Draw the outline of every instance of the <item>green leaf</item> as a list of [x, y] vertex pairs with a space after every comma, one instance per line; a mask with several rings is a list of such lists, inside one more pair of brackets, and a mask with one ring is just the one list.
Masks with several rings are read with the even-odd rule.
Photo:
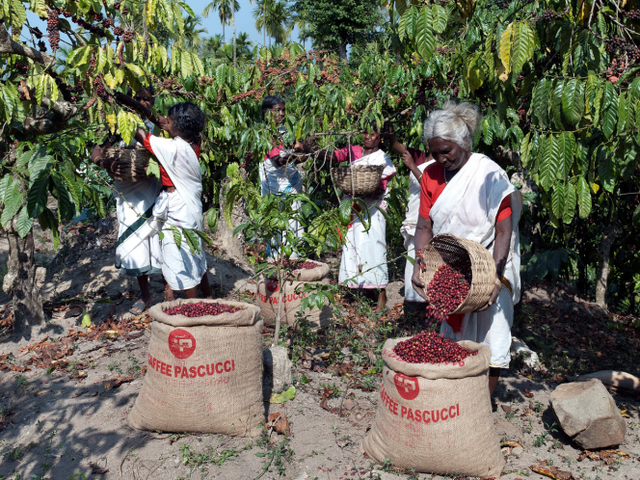
[[556, 180], [556, 173], [557, 169], [556, 166], [554, 138], [553, 136], [549, 136], [549, 137], [541, 139], [542, 154], [542, 158], [539, 164], [539, 184], [544, 190], [548, 191], [553, 185]]
[[528, 132], [521, 143], [520, 148], [520, 154], [523, 167], [527, 168], [529, 164], [530, 160], [530, 156], [532, 144], [530, 142], [531, 132]]
[[[518, 75], [522, 70], [525, 63], [531, 59], [534, 53], [535, 45], [535, 33], [533, 29], [527, 21], [516, 23], [513, 32], [513, 43], [510, 54], [511, 70], [514, 75]], [[501, 54], [502, 52], [502, 39], [501, 41]]]
[[609, 139], [614, 132], [617, 124], [618, 104], [618, 96], [614, 86], [609, 82], [605, 82], [604, 95], [602, 109], [602, 130], [606, 138]]
[[553, 213], [555, 217], [560, 218], [563, 216], [565, 205], [565, 186], [563, 182], [558, 182], [554, 185], [551, 197], [551, 204]]
[[511, 70], [511, 55], [513, 43], [514, 31], [514, 24], [510, 23], [507, 27], [502, 33], [500, 38], [499, 53], [499, 57], [505, 70], [508, 75]]
[[576, 202], [576, 191], [574, 185], [571, 183], [567, 183], [565, 190], [565, 196], [564, 209], [562, 217], [564, 224], [570, 224], [575, 216]]
[[632, 221], [634, 225], [636, 228], [640, 227], [640, 205], [638, 205], [635, 210], [632, 217]]
[[17, 182], [14, 182], [5, 194], [4, 205], [0, 219], [0, 225], [5, 226], [18, 212], [22, 206], [24, 198], [23, 194], [19, 190]]
[[70, 195], [75, 205], [77, 211], [80, 211], [82, 207], [81, 187], [77, 184], [74, 178], [69, 173], [65, 172], [60, 172], [68, 192]]
[[597, 155], [598, 175], [603, 188], [610, 193], [613, 193], [615, 185], [616, 174], [615, 171], [615, 165], [612, 152], [610, 152], [605, 146], [601, 146], [598, 151]]
[[206, 214], [206, 218], [208, 227], [212, 234], [214, 234], [217, 232], [219, 220], [219, 212], [217, 208], [211, 207]]
[[20, 212], [16, 221], [16, 229], [19, 236], [23, 238], [28, 234], [32, 227], [34, 219], [31, 217], [29, 215], [26, 207], [23, 207]]
[[533, 112], [540, 124], [544, 127], [550, 123], [548, 114], [552, 89], [553, 85], [553, 81], [545, 78], [543, 79], [537, 84], [533, 94]]
[[[76, 208], [70, 193], [67, 188], [62, 177], [57, 172], [53, 172], [51, 177], [55, 186], [54, 196], [58, 201], [58, 212], [61, 222], [64, 223], [70, 221], [76, 214]], [[36, 214], [39, 215], [40, 211]]]
[[584, 219], [588, 218], [591, 211], [592, 206], [592, 202], [591, 195], [588, 183], [584, 177], [579, 177], [576, 185], [577, 201], [578, 209], [580, 218]]
[[564, 126], [562, 119], [562, 101], [564, 85], [564, 80], [557, 80], [554, 87], [551, 97], [551, 110], [556, 128], [563, 130]]
[[617, 135], [621, 135], [626, 131], [627, 127], [628, 120], [630, 116], [629, 107], [626, 96], [624, 93], [620, 95], [618, 105], [618, 114], [617, 131]]
[[448, 13], [446, 9], [439, 5], [435, 4], [431, 7], [433, 19], [433, 28], [436, 33], [442, 34], [445, 30], [447, 25], [448, 19]]
[[29, 174], [31, 182], [40, 177], [42, 172], [49, 170], [49, 164], [54, 160], [51, 156], [46, 154], [46, 148], [39, 148], [29, 160]]
[[352, 203], [352, 199], [344, 199], [341, 203], [338, 208], [340, 221], [345, 226], [351, 223]]
[[182, 235], [180, 231], [177, 227], [173, 226], [169, 226], [172, 231], [173, 237], [175, 242], [178, 249], [180, 249], [182, 244]]
[[419, 10], [416, 26], [415, 42], [417, 51], [424, 60], [429, 60], [433, 52], [435, 44], [435, 38], [432, 30], [433, 20], [431, 9], [426, 7], [424, 7]]
[[573, 163], [573, 159], [576, 152], [576, 142], [572, 132], [563, 132], [557, 136], [554, 142], [555, 151], [557, 156], [557, 163], [558, 167], [556, 173], [557, 179], [566, 179], [570, 172]]
[[40, 173], [40, 174], [31, 185], [27, 194], [27, 207], [30, 217], [36, 217], [40, 215], [46, 207], [48, 199], [50, 177], [49, 172], [45, 170]]
[[583, 114], [585, 105], [584, 92], [584, 86], [581, 80], [573, 78], [566, 81], [562, 93], [562, 108], [565, 118], [570, 125], [575, 126], [580, 122]]
[[5, 198], [10, 190], [10, 189], [15, 183], [11, 175], [7, 173], [0, 181], [0, 204], [5, 203]]
[[289, 389], [279, 394], [273, 394], [270, 398], [270, 403], [274, 404], [278, 404], [283, 403], [287, 401], [295, 399], [296, 390], [294, 386], [291, 386]]

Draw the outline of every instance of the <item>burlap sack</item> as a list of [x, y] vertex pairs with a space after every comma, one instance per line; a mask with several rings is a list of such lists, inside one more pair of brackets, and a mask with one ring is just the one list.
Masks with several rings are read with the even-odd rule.
[[164, 310], [183, 303], [212, 302], [217, 300], [192, 299], [167, 302], [153, 306], [148, 312], [153, 319], [147, 369], [142, 388], [129, 417], [129, 425], [135, 429], [176, 432], [201, 432], [245, 436], [253, 436], [260, 433], [260, 423], [265, 421], [265, 411], [262, 396], [262, 322], [259, 318], [259, 309], [254, 305], [224, 300], [219, 303], [242, 307], [240, 311], [213, 316], [193, 317], [165, 314]]
[[498, 436], [494, 429], [488, 384], [488, 374], [490, 351], [487, 346], [468, 341], [459, 342], [462, 346], [478, 353], [457, 364], [414, 364], [402, 361], [393, 351], [395, 345], [406, 338], [386, 340], [382, 353], [385, 364], [378, 408], [373, 426], [361, 445], [362, 451], [381, 463], [387, 458], [396, 466], [436, 474], [453, 474], [484, 477], [499, 477], [505, 464], [500, 448]]
[[[282, 282], [282, 324], [293, 326], [296, 321], [296, 313], [301, 310], [302, 300], [312, 294], [302, 292], [306, 283], [315, 283], [328, 284], [328, 279], [329, 265], [319, 262], [313, 262], [318, 264], [318, 268], [306, 270], [295, 270], [291, 273], [301, 280], [288, 279]], [[278, 313], [279, 297], [281, 286], [276, 279], [261, 276], [258, 281], [257, 288], [256, 301], [267, 325], [274, 324]], [[332, 312], [328, 300], [321, 309], [315, 308], [303, 312], [304, 318], [315, 328], [328, 326], [332, 318]]]

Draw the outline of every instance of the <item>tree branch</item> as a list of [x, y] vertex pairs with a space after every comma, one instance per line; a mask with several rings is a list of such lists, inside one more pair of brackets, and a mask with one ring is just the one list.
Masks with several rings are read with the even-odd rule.
[[10, 54], [22, 56], [29, 58], [36, 62], [47, 66], [53, 64], [55, 61], [55, 57], [32, 48], [28, 46], [14, 41], [11, 37], [2, 20], [0, 20], [0, 54]]

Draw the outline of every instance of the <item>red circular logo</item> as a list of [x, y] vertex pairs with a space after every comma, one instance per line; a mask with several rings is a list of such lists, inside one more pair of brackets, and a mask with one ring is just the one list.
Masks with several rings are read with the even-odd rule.
[[175, 329], [170, 334], [168, 338], [168, 345], [171, 352], [177, 359], [185, 359], [191, 356], [195, 350], [196, 346], [196, 341], [192, 334], [183, 329]]
[[279, 285], [277, 281], [278, 280], [271, 279], [266, 282], [266, 286], [267, 290], [273, 293], [275, 293], [279, 291]]
[[418, 379], [415, 377], [410, 377], [405, 375], [401, 373], [396, 373], [394, 377], [394, 382], [397, 390], [401, 397], [406, 400], [413, 400], [418, 396], [419, 392], [419, 388]]

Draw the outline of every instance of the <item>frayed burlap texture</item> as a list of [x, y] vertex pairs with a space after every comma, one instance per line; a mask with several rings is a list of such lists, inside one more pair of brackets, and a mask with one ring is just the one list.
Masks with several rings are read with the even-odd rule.
[[147, 369], [142, 388], [129, 417], [129, 425], [135, 429], [174, 432], [197, 432], [216, 433], [239, 436], [254, 436], [260, 433], [260, 424], [266, 419], [262, 395], [262, 321], [259, 317], [259, 308], [249, 304], [224, 300], [219, 302], [243, 308], [239, 311], [212, 316], [188, 317], [181, 315], [168, 315], [163, 311], [184, 303], [213, 302], [217, 300], [192, 299], [161, 303], [152, 307], [148, 312], [153, 319]]
[[468, 341], [460, 341], [460, 345], [479, 354], [467, 358], [460, 364], [416, 364], [404, 362], [392, 351], [396, 344], [406, 338], [386, 340], [382, 353], [384, 362], [383, 379], [377, 412], [373, 426], [361, 445], [362, 451], [379, 462], [389, 459], [395, 466], [436, 474], [455, 474], [487, 478], [500, 476], [505, 463], [494, 427], [488, 385], [488, 375], [490, 351], [487, 346]]

